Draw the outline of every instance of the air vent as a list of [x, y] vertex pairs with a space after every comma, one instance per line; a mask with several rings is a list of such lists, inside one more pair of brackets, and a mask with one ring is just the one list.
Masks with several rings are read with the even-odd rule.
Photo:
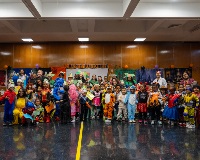
[[198, 24], [193, 27], [192, 28], [190, 31], [191, 32], [195, 32], [199, 30], [200, 28], [200, 23]]
[[176, 28], [182, 25], [183, 24], [172, 24], [170, 25], [166, 28], [171, 29]]

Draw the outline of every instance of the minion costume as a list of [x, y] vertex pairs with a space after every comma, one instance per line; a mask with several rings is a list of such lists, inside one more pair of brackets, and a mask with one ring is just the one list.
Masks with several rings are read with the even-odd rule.
[[23, 115], [24, 115], [22, 109], [25, 108], [26, 104], [26, 98], [22, 97], [23, 98], [18, 98], [16, 101], [15, 105], [15, 109], [13, 111], [13, 115], [14, 119], [13, 124], [19, 124], [18, 120], [19, 118], [22, 119]]
[[190, 93], [187, 93], [184, 98], [184, 103], [185, 107], [183, 115], [184, 117], [184, 122], [185, 120], [187, 124], [186, 125], [187, 128], [194, 128], [195, 126], [195, 118], [194, 120], [195, 112], [195, 107], [198, 108], [199, 104], [199, 100], [197, 96], [196, 95], [192, 93], [192, 88], [189, 87], [185, 89], [190, 91]]
[[[137, 97], [135, 93], [128, 92], [126, 97], [124, 103], [127, 104], [128, 112], [128, 118], [130, 123], [134, 123], [135, 122], [134, 120], [135, 116], [136, 106], [138, 102], [137, 101]], [[135, 90], [136, 88], [133, 84], [130, 88], [130, 90]]]

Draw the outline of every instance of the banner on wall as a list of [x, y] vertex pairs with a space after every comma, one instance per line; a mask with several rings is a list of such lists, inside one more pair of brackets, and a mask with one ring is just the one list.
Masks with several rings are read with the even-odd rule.
[[168, 83], [172, 82], [175, 83], [179, 83], [182, 78], [183, 73], [186, 71], [189, 75], [189, 77], [192, 77], [192, 68], [166, 68], [165, 71], [165, 78]]
[[6, 78], [6, 71], [4, 70], [0, 70], [0, 86], [5, 86]]
[[127, 79], [126, 74], [134, 74], [135, 76], [133, 78], [134, 81], [136, 81], [136, 70], [132, 69], [115, 69], [114, 72], [118, 79], [121, 80], [122, 80], [126, 81], [126, 77]]
[[94, 73], [97, 77], [100, 76], [103, 78], [106, 76], [107, 76], [108, 72], [108, 68], [102, 68], [88, 69], [90, 68], [86, 69], [80, 69], [76, 68], [78, 69], [66, 69], [66, 76], [67, 74], [66, 78], [68, 81], [68, 77], [72, 72], [73, 78], [74, 76], [77, 72], [81, 72], [83, 74], [84, 78], [87, 78], [87, 76], [90, 80], [93, 74], [94, 76]]

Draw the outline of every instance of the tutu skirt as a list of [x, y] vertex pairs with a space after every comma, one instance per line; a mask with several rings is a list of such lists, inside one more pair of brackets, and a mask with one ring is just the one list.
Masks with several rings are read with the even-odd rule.
[[147, 111], [147, 103], [138, 103], [137, 108], [138, 112], [146, 113]]
[[171, 108], [170, 109], [167, 105], [164, 109], [163, 113], [163, 117], [173, 120], [177, 120], [179, 118], [179, 114], [176, 106]]

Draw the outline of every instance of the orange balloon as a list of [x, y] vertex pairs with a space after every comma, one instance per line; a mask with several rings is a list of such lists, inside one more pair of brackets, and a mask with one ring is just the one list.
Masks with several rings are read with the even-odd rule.
[[127, 69], [128, 67], [128, 65], [125, 65], [124, 68]]
[[171, 68], [174, 68], [176, 66], [172, 65], [171, 64]]
[[7, 69], [9, 67], [6, 65], [4, 65], [4, 69]]

